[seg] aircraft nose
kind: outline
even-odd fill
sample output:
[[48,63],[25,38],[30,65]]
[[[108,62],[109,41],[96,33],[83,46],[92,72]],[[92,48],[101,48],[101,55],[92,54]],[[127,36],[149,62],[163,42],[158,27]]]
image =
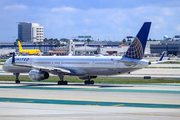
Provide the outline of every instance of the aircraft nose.
[[5,70],[5,66],[3,64],[2,68],[5,72],[4,68]]
[[3,71],[8,71],[8,67],[6,63],[6,61],[2,67]]

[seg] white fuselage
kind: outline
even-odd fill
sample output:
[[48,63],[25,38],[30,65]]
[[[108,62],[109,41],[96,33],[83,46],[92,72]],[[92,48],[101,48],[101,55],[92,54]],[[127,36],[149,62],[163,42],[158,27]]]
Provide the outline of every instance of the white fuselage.
[[[138,69],[141,69],[147,66],[149,61],[144,60],[127,58],[124,57],[114,56],[69,56],[16,56],[15,58],[15,62],[16,64],[34,66],[41,66],[49,68],[62,68],[71,71],[70,75],[75,75],[79,76],[84,75],[114,75],[121,74],[134,71]],[[12,63],[12,58],[9,58],[5,63],[3,66],[3,70],[7,72],[18,73],[27,73],[34,68],[22,67],[14,66],[10,63]],[[126,65],[126,64],[119,61],[117,60],[123,60],[125,61],[137,63],[136,65]]]

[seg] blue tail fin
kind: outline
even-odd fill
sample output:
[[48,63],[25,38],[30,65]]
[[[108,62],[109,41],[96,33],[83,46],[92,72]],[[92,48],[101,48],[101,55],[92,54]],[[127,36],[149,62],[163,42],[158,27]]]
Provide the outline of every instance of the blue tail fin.
[[141,59],[143,58],[144,52],[145,49],[148,36],[151,24],[151,22],[145,22],[136,36],[133,41],[124,55],[124,57],[126,57],[136,59]]
[[15,62],[15,52],[13,52],[12,63],[10,64],[14,64]]
[[160,59],[158,60],[161,61],[162,61],[163,58],[165,54],[165,53],[164,51]]

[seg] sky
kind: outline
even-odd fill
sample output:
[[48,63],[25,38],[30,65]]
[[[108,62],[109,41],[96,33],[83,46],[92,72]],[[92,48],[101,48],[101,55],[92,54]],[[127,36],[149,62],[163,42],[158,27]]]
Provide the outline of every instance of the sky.
[[102,41],[106,40],[117,41],[121,41],[127,36],[135,36],[141,27],[144,22],[152,22],[149,38],[154,39],[163,39],[163,36],[166,35],[171,38],[175,35],[180,35],[180,0],[0,0],[0,42],[15,42],[16,39],[18,39],[18,22],[25,22],[38,23],[44,27],[44,38],[58,38],[56,39],[65,38],[72,39],[78,36],[92,36],[94,40],[98,40]]

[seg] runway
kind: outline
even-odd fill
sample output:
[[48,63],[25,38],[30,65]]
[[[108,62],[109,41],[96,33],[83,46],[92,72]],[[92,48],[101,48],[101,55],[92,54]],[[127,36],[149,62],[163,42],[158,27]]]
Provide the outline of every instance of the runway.
[[180,119],[180,84],[104,84],[86,85],[79,83],[70,83],[66,86],[60,86],[55,83],[51,82],[24,82],[20,84],[16,84],[13,82],[6,82],[0,81],[0,115],[1,119],[11,119],[15,120],[28,119],[55,119],[61,119],[65,120],[74,119],[82,120],[87,119],[145,119]]

